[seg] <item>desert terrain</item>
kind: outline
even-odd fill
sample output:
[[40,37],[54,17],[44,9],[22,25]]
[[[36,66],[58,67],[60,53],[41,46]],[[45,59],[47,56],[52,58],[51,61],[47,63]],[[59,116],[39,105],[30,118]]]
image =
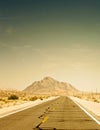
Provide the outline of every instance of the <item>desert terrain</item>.
[[[0,115],[1,117],[14,111],[19,110],[25,108],[27,109],[28,108],[39,104],[57,97],[57,95],[55,96],[50,96],[52,97],[45,95],[47,96],[42,95],[44,96],[41,96],[37,95],[39,96],[27,94],[21,91],[13,90],[0,90]],[[92,93],[93,94],[87,93],[89,94],[85,93],[87,94],[83,93],[85,94],[79,94],[71,96],[69,96],[73,101],[81,105],[86,109],[93,115],[100,120],[100,94]]]
[[42,100],[49,97],[50,96],[38,96],[40,95],[37,96],[32,94],[28,94],[27,92],[27,94],[21,91],[14,90],[8,89],[0,89],[0,109],[7,107],[18,105],[33,101],[37,100],[38,99]]
[[12,111],[19,110],[23,108],[28,108],[36,105],[47,101],[50,100],[54,99],[60,96],[65,96],[70,98],[75,102],[79,104],[86,109],[91,113],[98,117],[99,120],[100,118],[100,93],[96,93],[82,92],[78,90],[70,84],[68,83],[60,82],[50,77],[45,77],[43,80],[39,81],[37,81],[33,83],[29,86],[27,87],[22,91],[7,89],[0,89],[0,114],[3,115],[8,112],[8,113]]

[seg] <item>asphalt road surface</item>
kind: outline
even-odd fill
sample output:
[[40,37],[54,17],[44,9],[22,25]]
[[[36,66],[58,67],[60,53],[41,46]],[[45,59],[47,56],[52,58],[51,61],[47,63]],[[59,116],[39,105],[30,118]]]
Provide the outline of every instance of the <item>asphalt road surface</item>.
[[60,97],[60,98],[50,101],[47,102],[36,106],[23,111],[0,119],[0,130],[57,130],[55,129],[60,130],[100,130],[100,125],[99,125],[91,118],[82,110],[76,105],[73,101],[66,97]]

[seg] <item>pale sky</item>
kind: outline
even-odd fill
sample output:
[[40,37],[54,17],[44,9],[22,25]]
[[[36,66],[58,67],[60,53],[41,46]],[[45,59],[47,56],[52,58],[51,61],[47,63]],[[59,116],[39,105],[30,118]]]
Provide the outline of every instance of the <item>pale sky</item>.
[[60,81],[68,82],[80,90],[87,91],[96,91],[96,88],[100,93],[100,78],[99,80],[100,74],[100,1],[98,0],[37,0],[9,0],[5,0],[0,3],[0,88],[12,88],[22,90],[35,81],[40,80],[47,76],[50,76]]

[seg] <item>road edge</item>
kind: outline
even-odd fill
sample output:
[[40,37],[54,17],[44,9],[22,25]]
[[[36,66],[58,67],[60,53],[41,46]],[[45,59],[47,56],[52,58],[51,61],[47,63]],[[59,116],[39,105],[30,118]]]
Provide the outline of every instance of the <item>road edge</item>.
[[96,120],[96,116],[95,118],[89,111],[88,112],[86,108],[81,105],[81,103],[79,103],[70,97],[68,98],[71,100],[77,105],[90,117],[99,125],[100,125],[100,122],[97,118]]

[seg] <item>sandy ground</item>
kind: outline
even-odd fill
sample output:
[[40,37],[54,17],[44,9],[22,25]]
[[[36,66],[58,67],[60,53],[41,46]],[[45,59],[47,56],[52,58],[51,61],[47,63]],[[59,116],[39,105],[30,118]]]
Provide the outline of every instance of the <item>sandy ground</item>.
[[80,99],[76,97],[70,97],[71,99],[79,104],[94,114],[99,118],[100,118],[100,103],[95,102],[91,101],[87,101],[83,99]]
[[26,109],[40,104],[46,102],[50,100],[53,100],[59,97],[49,97],[51,98],[41,100],[39,99],[35,100],[37,101],[30,101],[22,104],[18,104],[14,106],[4,107],[5,108],[0,108],[0,118],[1,118],[8,115],[21,111]]

